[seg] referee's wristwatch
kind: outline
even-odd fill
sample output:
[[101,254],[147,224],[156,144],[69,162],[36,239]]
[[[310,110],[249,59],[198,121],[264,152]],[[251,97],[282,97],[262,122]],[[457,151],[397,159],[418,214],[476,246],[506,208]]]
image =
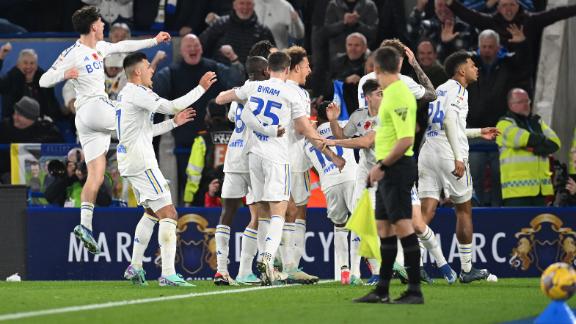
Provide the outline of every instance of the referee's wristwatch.
[[385,172],[387,171],[389,167],[387,166],[383,163],[383,160],[378,160],[380,161],[377,161],[378,166],[381,171],[385,171]]

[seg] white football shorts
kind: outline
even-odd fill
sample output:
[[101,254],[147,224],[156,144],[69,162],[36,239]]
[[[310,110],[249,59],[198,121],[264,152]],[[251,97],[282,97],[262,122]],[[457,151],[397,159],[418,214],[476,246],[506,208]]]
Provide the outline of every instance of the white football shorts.
[[249,173],[240,173],[226,172],[224,178],[222,189],[221,197],[225,199],[242,198],[248,195],[249,190],[250,186],[250,177]]
[[146,170],[140,174],[135,176],[127,176],[125,177],[131,184],[139,205],[151,209],[155,212],[164,207],[172,204],[172,202],[169,185],[161,172],[158,168]]
[[330,187],[323,191],[326,198],[327,206],[327,217],[336,225],[345,224],[349,216],[353,211],[353,205],[355,205],[354,198],[354,191],[355,181],[348,181]]
[[420,198],[432,198],[440,201],[440,195],[443,189],[448,197],[456,204],[460,204],[472,199],[473,188],[469,165],[467,159],[464,160],[465,168],[465,174],[458,180],[452,173],[454,169],[454,161],[445,159],[431,158],[424,156],[420,156],[418,164],[419,176],[418,189]]
[[309,170],[304,172],[291,172],[291,195],[293,199],[296,206],[300,206],[307,205],[309,199],[311,195],[310,187],[311,183]]
[[291,180],[290,167],[289,163],[283,164],[277,163],[263,158],[255,154],[249,154],[250,176],[251,187],[254,198],[254,202],[269,201],[275,202],[278,201],[288,201],[290,197]]
[[91,100],[82,105],[77,111],[75,119],[75,124],[77,129],[78,135],[84,154],[86,163],[107,152],[110,145],[111,135],[116,129],[116,124],[115,120],[116,108],[110,100],[102,97],[98,97]]

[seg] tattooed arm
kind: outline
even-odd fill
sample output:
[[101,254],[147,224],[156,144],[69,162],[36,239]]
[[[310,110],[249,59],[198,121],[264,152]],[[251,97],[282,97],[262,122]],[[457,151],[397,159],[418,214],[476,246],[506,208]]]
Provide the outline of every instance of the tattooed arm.
[[425,89],[425,94],[420,98],[416,98],[421,100],[430,102],[436,100],[436,92],[434,87],[432,83],[428,77],[422,69],[416,59],[413,52],[407,47],[405,47],[405,51],[407,58],[408,56],[408,61],[413,68],[416,74],[417,78],[420,83]]

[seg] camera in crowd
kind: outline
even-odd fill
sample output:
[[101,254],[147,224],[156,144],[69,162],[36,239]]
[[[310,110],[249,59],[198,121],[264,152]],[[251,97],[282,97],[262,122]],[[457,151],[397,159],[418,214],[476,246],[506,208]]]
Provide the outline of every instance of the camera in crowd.
[[552,164],[553,173],[553,177],[552,179],[554,187],[554,191],[555,197],[553,205],[557,207],[565,207],[570,205],[572,200],[571,194],[566,188],[569,177],[568,169],[565,163],[562,163],[555,159]]

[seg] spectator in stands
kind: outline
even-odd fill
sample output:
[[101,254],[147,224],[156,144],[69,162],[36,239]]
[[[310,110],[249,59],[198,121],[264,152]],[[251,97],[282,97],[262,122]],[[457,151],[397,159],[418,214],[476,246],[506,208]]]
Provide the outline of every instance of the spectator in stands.
[[531,113],[531,101],[526,91],[515,87],[507,95],[509,111],[498,122],[497,127],[501,134],[497,139],[497,143],[500,148],[500,171],[504,206],[545,206],[545,197],[554,194],[551,179],[549,156],[560,148],[560,140],[553,130],[537,115]]
[[13,112],[14,104],[24,96],[32,97],[40,104],[40,116],[49,116],[54,121],[60,120],[64,117],[55,96],[54,89],[40,88],[39,84],[39,80],[44,70],[38,67],[38,57],[36,52],[32,49],[22,49],[19,54],[16,66],[7,72],[5,76],[0,77],[0,92],[2,95],[2,118],[10,118]]
[[[58,129],[49,120],[40,120],[40,107],[37,101],[30,97],[24,96],[14,105],[12,118],[3,120],[0,127],[0,143],[4,144],[19,143],[52,143],[63,142],[63,139]],[[0,182],[6,183],[10,183],[9,177],[10,167],[10,156],[9,151],[0,151]]]
[[571,148],[568,159],[569,161],[568,166],[569,170],[569,174],[575,178],[576,178],[576,129],[575,127]]
[[216,179],[211,180],[208,186],[208,190],[205,195],[204,203],[204,207],[210,208],[213,207],[222,207],[221,196],[220,198],[221,193],[220,192],[221,184],[219,179],[215,178]]
[[273,35],[277,47],[282,50],[290,46],[292,41],[303,40],[305,32],[304,25],[299,15],[288,1],[284,0],[255,0],[255,5],[254,10],[259,22],[270,29]]
[[132,26],[133,20],[133,0],[82,0],[85,4],[94,6],[98,8],[103,21],[108,25],[113,25],[114,23],[121,22],[126,23]]
[[541,35],[544,28],[560,20],[568,18],[576,15],[576,5],[561,6],[545,11],[537,12],[533,13],[527,12],[520,6],[518,0],[498,0],[497,12],[493,14],[484,14],[467,8],[458,1],[450,0],[437,0],[441,2],[445,1],[454,14],[472,26],[479,29],[491,29],[497,32],[500,36],[503,46],[512,52],[516,51],[516,44],[509,41],[514,39],[514,34],[517,29],[522,30],[526,37],[529,61],[529,67],[535,71],[537,59],[539,51]]
[[343,94],[349,116],[358,108],[358,84],[360,79],[364,74],[364,64],[366,60],[367,52],[367,40],[365,36],[358,32],[347,35],[346,40],[346,52],[333,59],[330,68],[330,76],[327,83],[324,97],[329,98],[333,96],[334,92],[333,80],[339,80],[343,82]]
[[436,46],[437,55],[442,63],[449,54],[462,49],[467,50],[475,46],[476,40],[476,34],[472,28],[467,24],[455,18],[444,2],[438,0],[434,4],[434,13],[425,10],[429,0],[418,0],[408,19],[408,33],[411,43],[415,45],[419,43],[420,40],[425,39],[431,40]]
[[[203,51],[202,46],[197,36],[190,34],[182,38],[180,46],[180,54],[182,58],[174,62],[169,66],[162,69],[154,76],[154,91],[161,97],[172,100],[184,95],[197,86],[201,77],[208,71],[216,71],[218,80],[199,100],[195,102],[194,107],[206,107],[208,101],[216,97],[220,92],[233,87],[242,85],[244,81],[244,70],[242,64],[234,64],[229,67],[202,56]],[[205,109],[196,109],[198,114],[195,120],[173,130],[176,148],[191,148],[194,139],[200,131],[205,129],[204,118]],[[186,180],[186,167],[188,159],[187,155],[177,154],[178,186],[180,195],[182,194]],[[156,150],[158,141],[155,141]]]
[[199,36],[202,43],[206,50],[207,56],[226,64],[234,63],[221,52],[223,46],[229,45],[237,55],[238,60],[243,63],[246,59],[251,46],[255,43],[261,40],[268,40],[274,43],[274,39],[271,31],[259,22],[254,11],[254,0],[233,0],[233,11],[228,15],[220,17]]
[[131,37],[131,31],[129,26],[125,23],[114,23],[111,27],[109,33],[109,39],[111,43],[116,43],[121,41],[130,39]]
[[[58,160],[53,160],[48,163],[48,175],[45,180],[45,188],[44,195],[48,202],[62,207],[74,207],[79,208],[81,204],[80,194],[87,175],[87,170],[82,150],[79,148],[74,148],[68,152],[65,164]],[[111,183],[109,177],[105,177],[105,181],[98,191],[95,205],[102,207],[111,205],[112,200],[111,191],[110,187]]]
[[[448,77],[445,71],[443,66],[438,62],[438,58],[436,48],[433,43],[429,40],[423,40],[418,44],[416,53],[417,59],[422,69],[429,78],[435,88],[447,81]],[[413,78],[417,78],[416,77],[415,73]]]
[[375,43],[378,25],[378,11],[376,6],[372,0],[331,0],[326,10],[324,27],[325,35],[329,40],[329,57],[334,58],[337,54],[345,52],[346,37],[353,32],[358,32],[363,34],[367,39],[369,44]]
[[[501,117],[505,115],[508,109],[508,104],[506,100],[506,96],[509,90],[515,87],[522,87],[526,90],[530,89],[529,82],[519,82],[517,78],[525,67],[526,57],[525,51],[521,51],[522,47],[514,54],[503,54],[500,50],[500,37],[494,30],[485,30],[480,33],[478,41],[478,54],[473,57],[478,69],[479,76],[478,81],[472,84],[467,88],[468,92],[469,112],[466,126],[473,128],[493,127]],[[481,205],[486,206],[501,206],[501,195],[498,153],[495,146],[492,142],[481,139],[470,139],[469,143],[472,147],[469,157],[470,169],[476,194]],[[491,176],[490,189],[485,188],[485,175],[487,166],[489,167]],[[516,36],[514,42],[525,43],[523,35],[521,33]]]
[[[205,206],[207,201],[212,206],[215,202],[215,195],[224,176],[223,169],[225,155],[229,138],[231,136],[233,127],[226,117],[226,106],[216,104],[212,99],[207,105],[204,119],[206,126],[206,131],[199,132],[193,143],[186,170],[187,178],[184,196],[184,202],[186,206]],[[218,181],[217,186],[213,181]]]

